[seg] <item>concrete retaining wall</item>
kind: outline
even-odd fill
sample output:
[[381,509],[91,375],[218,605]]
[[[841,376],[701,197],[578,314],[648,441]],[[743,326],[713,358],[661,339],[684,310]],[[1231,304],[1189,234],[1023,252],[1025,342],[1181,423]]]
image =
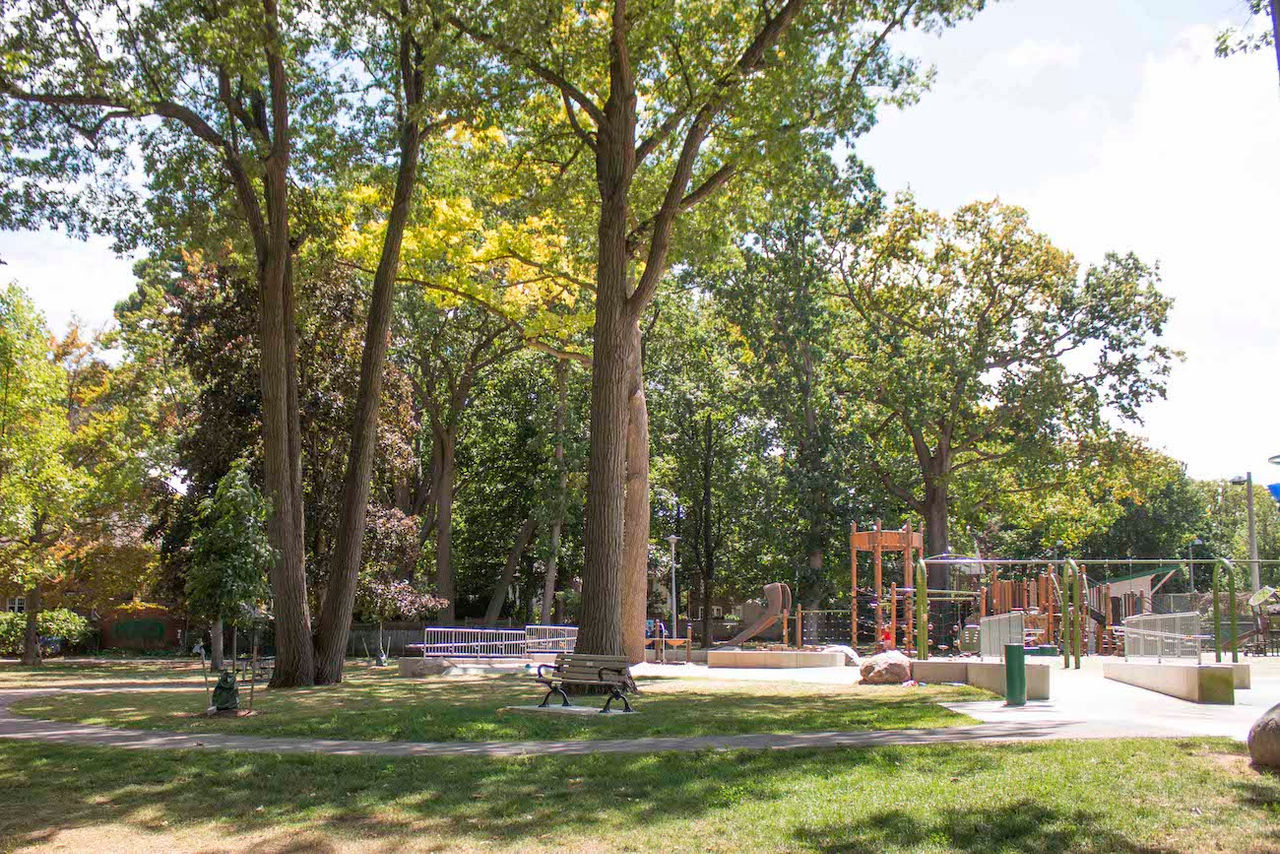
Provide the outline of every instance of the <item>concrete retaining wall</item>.
[[[983,661],[964,659],[932,659],[927,661],[912,661],[912,678],[924,683],[963,682],[1005,696],[1005,664],[999,661]],[[1027,684],[1027,700],[1047,700],[1050,696],[1050,665],[1028,662],[1026,666]]]
[[1216,704],[1234,704],[1234,688],[1239,675],[1231,664],[1197,664],[1189,662],[1154,662],[1108,661],[1103,664],[1103,677],[1197,703]]
[[777,651],[761,650],[710,650],[707,656],[707,663],[709,668],[789,668],[834,667],[845,666],[845,654],[840,652],[829,653],[781,650]]

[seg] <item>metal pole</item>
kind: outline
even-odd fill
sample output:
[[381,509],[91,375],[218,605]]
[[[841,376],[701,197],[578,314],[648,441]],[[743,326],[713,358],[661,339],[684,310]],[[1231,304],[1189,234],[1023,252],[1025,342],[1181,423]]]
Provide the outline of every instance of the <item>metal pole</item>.
[[1213,566],[1212,580],[1213,596],[1213,630],[1216,663],[1221,663],[1222,659],[1220,608],[1220,562],[1215,562]]
[[671,594],[671,629],[670,636],[675,637],[678,633],[678,617],[676,593],[676,543],[680,538],[673,534],[667,538],[670,544],[671,558],[670,590]]
[[1250,577],[1252,588],[1255,593],[1261,589],[1257,542],[1252,473],[1247,471],[1246,478],[1247,518],[1248,524],[1248,552],[1250,571]]

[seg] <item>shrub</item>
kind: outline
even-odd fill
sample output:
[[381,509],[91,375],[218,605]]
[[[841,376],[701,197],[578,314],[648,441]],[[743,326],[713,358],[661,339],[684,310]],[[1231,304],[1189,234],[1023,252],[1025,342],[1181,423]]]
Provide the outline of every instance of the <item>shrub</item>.
[[[87,619],[68,609],[61,608],[41,612],[37,618],[38,633],[40,637],[55,637],[64,639],[64,646],[78,643],[88,636],[90,629]],[[20,655],[22,651],[26,622],[26,614],[0,612],[0,655]]]

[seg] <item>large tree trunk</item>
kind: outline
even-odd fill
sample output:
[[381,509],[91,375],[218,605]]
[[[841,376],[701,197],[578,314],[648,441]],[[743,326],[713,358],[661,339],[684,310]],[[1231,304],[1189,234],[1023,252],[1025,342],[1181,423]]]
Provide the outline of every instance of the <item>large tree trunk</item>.
[[222,619],[217,619],[210,627],[210,652],[211,670],[220,671],[224,668],[224,623]]
[[301,446],[297,386],[296,337],[290,256],[292,251],[288,212],[290,138],[286,72],[283,53],[279,47],[277,0],[264,0],[268,39],[266,54],[270,94],[271,132],[270,151],[262,165],[266,228],[259,261],[262,412],[265,492],[273,507],[268,534],[279,558],[270,573],[276,633],[276,663],[271,683],[274,688],[310,685],[314,679],[314,661],[306,586],[301,474]]
[[[624,548],[624,505],[627,456],[627,428],[630,407],[629,368],[633,321],[628,317],[620,292],[625,286],[625,260],[622,243],[625,218],[618,218],[616,253],[605,252],[607,234],[602,234],[601,262],[598,275],[600,283],[595,317],[587,496],[585,510],[582,612],[576,648],[581,652],[606,655],[623,655]],[[602,215],[601,232],[608,231],[607,217]]]
[[554,457],[558,475],[557,494],[555,498],[555,508],[550,526],[550,554],[546,564],[540,622],[546,624],[551,622],[553,609],[560,551],[561,533],[567,498],[568,471],[565,462],[565,449],[564,438],[567,404],[567,361],[560,359],[555,364],[555,384],[557,399],[554,427],[556,438]]
[[[375,273],[363,348],[361,367],[334,559],[318,625],[316,644],[316,683],[329,684],[341,681],[362,555],[384,369],[404,229],[409,216],[420,147],[418,116],[412,114],[402,126],[398,175],[379,264]],[[411,110],[418,103],[412,68],[402,68]],[[408,36],[402,38],[402,62],[408,62]]]
[[649,434],[646,397],[644,389],[640,325],[633,324],[627,433],[627,467],[624,518],[622,632],[625,653],[634,664],[645,660],[645,627],[648,597],[648,558],[650,526],[649,453]]
[[[927,548],[930,555],[941,555],[949,552],[948,529],[948,495],[946,487],[936,482],[926,482],[925,493],[925,520],[927,539]],[[943,563],[928,566],[928,585],[930,589],[946,589],[949,583],[949,567]]]
[[284,231],[278,240],[273,240],[261,278],[262,415],[265,492],[274,510],[269,525],[269,537],[278,557],[270,573],[276,630],[276,665],[271,683],[273,687],[290,687],[313,684],[314,662],[307,597],[301,512],[300,458],[295,455],[297,428],[296,379],[289,375],[297,357],[290,345],[294,343],[291,289],[287,264],[288,242],[286,213],[283,201],[286,177],[281,169],[268,166],[268,210],[272,212],[272,231]]
[[585,509],[582,611],[576,648],[579,652],[606,655],[625,655],[623,605],[626,574],[624,567],[624,516],[627,468],[627,435],[634,370],[631,351],[635,344],[635,318],[627,303],[630,287],[627,237],[630,224],[628,196],[635,168],[635,97],[625,41],[625,23],[620,7],[616,7],[610,66],[610,94],[604,108],[606,120],[597,130],[595,166],[600,205],[597,232],[596,306],[594,319],[587,500]]
[[522,523],[512,549],[509,554],[502,574],[495,585],[484,619],[485,624],[489,626],[496,625],[506,598],[506,594],[514,579],[521,558],[536,530],[536,520],[532,514]]
[[440,624],[451,625],[456,621],[456,593],[451,556],[452,513],[454,485],[456,470],[454,456],[455,437],[449,427],[436,432],[433,459],[433,473],[435,477],[436,503],[436,593],[447,601],[447,605],[439,612]]
[[37,580],[26,593],[24,598],[25,612],[25,630],[21,663],[26,666],[39,666],[41,662],[38,627],[38,618],[42,605],[42,591],[41,584]]

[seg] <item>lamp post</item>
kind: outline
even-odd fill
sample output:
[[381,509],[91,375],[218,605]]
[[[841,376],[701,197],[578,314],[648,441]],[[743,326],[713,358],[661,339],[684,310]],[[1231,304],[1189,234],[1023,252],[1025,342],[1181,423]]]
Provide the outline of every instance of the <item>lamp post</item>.
[[1251,584],[1255,593],[1261,588],[1258,558],[1253,491],[1252,473],[1248,471],[1244,477],[1235,477],[1230,479],[1230,483],[1234,485],[1246,485],[1248,540],[1248,554]]
[[1195,546],[1203,545],[1203,539],[1196,537],[1188,544],[1188,568],[1191,587],[1191,592],[1195,594],[1194,569],[1194,563],[1193,550]]
[[670,590],[671,598],[671,628],[670,637],[678,637],[678,609],[676,595],[676,543],[681,538],[673,534],[666,537],[670,545],[671,563]]

